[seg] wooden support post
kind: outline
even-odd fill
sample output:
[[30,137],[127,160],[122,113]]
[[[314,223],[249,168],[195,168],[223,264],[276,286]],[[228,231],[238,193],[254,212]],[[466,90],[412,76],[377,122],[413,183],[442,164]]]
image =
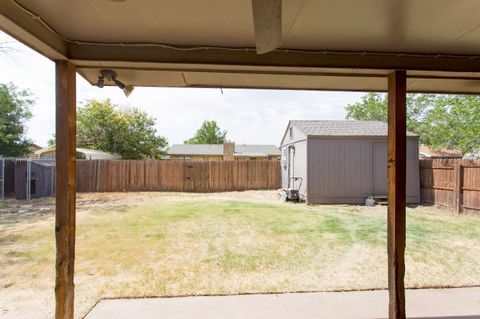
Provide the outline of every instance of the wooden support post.
[[454,178],[453,183],[454,181],[453,190],[453,209],[455,213],[461,213],[462,209],[462,202],[463,192],[462,188],[463,180],[463,167],[460,163],[456,163],[455,165],[454,163],[454,168],[453,172],[454,174]]
[[55,223],[56,245],[56,281],[55,290],[56,302],[55,319],[74,319],[74,275],[75,241],[76,220],[75,205],[76,181],[76,67],[68,61],[57,61],[56,66],[56,218]]
[[404,283],[405,265],[404,261],[405,241],[406,221],[405,217],[406,203],[406,71],[395,71],[388,75],[388,218],[387,225],[388,267],[389,307],[389,319],[401,319],[405,318],[405,296]]

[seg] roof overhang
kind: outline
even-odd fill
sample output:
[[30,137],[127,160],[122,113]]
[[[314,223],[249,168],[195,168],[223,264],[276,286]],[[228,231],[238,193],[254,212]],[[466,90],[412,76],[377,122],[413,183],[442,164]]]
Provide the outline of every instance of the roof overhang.
[[386,91],[386,75],[393,70],[407,70],[407,90],[412,92],[465,93],[480,94],[480,30],[477,20],[480,3],[472,0],[452,1],[443,0],[385,1],[366,0],[361,2],[349,0],[333,1],[295,0],[283,2],[282,47],[264,54],[256,54],[251,1],[227,1],[206,0],[201,2],[190,0],[153,2],[144,0],[117,2],[108,0],[88,1],[69,1],[0,0],[0,28],[19,40],[52,60],[68,59],[77,65],[77,71],[92,84],[96,83],[101,69],[114,69],[124,84],[138,86],[250,88],[365,91]]

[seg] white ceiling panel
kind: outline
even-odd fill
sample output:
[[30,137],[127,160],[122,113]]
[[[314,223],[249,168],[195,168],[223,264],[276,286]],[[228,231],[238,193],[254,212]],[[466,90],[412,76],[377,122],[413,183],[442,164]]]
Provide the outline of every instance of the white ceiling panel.
[[407,69],[409,91],[479,93],[480,69],[480,0],[284,0],[282,7],[282,45],[280,49],[263,55],[256,55],[251,1],[247,0],[127,0],[123,1],[101,0],[0,0],[0,28],[51,59],[69,59],[77,65],[80,73],[92,83],[96,82],[100,68],[112,68],[126,84],[145,86],[174,86],[241,87],[378,91],[387,89],[385,75],[395,69]]
[[[283,3],[283,48],[296,49],[426,53],[480,54],[480,1],[474,0],[323,0],[285,1]],[[251,1],[241,0],[204,0],[200,1],[182,0],[126,0],[122,2],[107,0],[15,0],[40,17],[65,38],[76,41],[99,42],[142,42],[161,43],[183,46],[206,46],[255,47]]]

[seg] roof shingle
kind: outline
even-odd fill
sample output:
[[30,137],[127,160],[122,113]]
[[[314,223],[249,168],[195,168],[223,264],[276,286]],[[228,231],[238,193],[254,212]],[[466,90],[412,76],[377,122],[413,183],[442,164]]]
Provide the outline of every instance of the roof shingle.
[[[387,123],[379,121],[364,121],[342,120],[293,120],[289,122],[295,126],[307,136],[388,136],[388,127]],[[418,136],[411,132],[407,132],[407,136]]]

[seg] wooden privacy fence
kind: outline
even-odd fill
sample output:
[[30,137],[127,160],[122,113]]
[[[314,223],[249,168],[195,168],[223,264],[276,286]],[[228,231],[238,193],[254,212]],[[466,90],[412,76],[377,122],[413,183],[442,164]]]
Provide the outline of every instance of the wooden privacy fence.
[[143,160],[78,160],[77,165],[77,192],[108,192],[131,191],[168,191],[191,192],[211,192],[234,191],[268,189],[279,189],[281,184],[280,162],[275,160],[247,161],[165,161]]
[[420,161],[420,169],[421,191],[422,201],[425,203],[431,203],[446,207],[458,213],[464,211],[468,211],[480,213],[480,160],[475,161],[467,160],[456,160],[428,159]]

